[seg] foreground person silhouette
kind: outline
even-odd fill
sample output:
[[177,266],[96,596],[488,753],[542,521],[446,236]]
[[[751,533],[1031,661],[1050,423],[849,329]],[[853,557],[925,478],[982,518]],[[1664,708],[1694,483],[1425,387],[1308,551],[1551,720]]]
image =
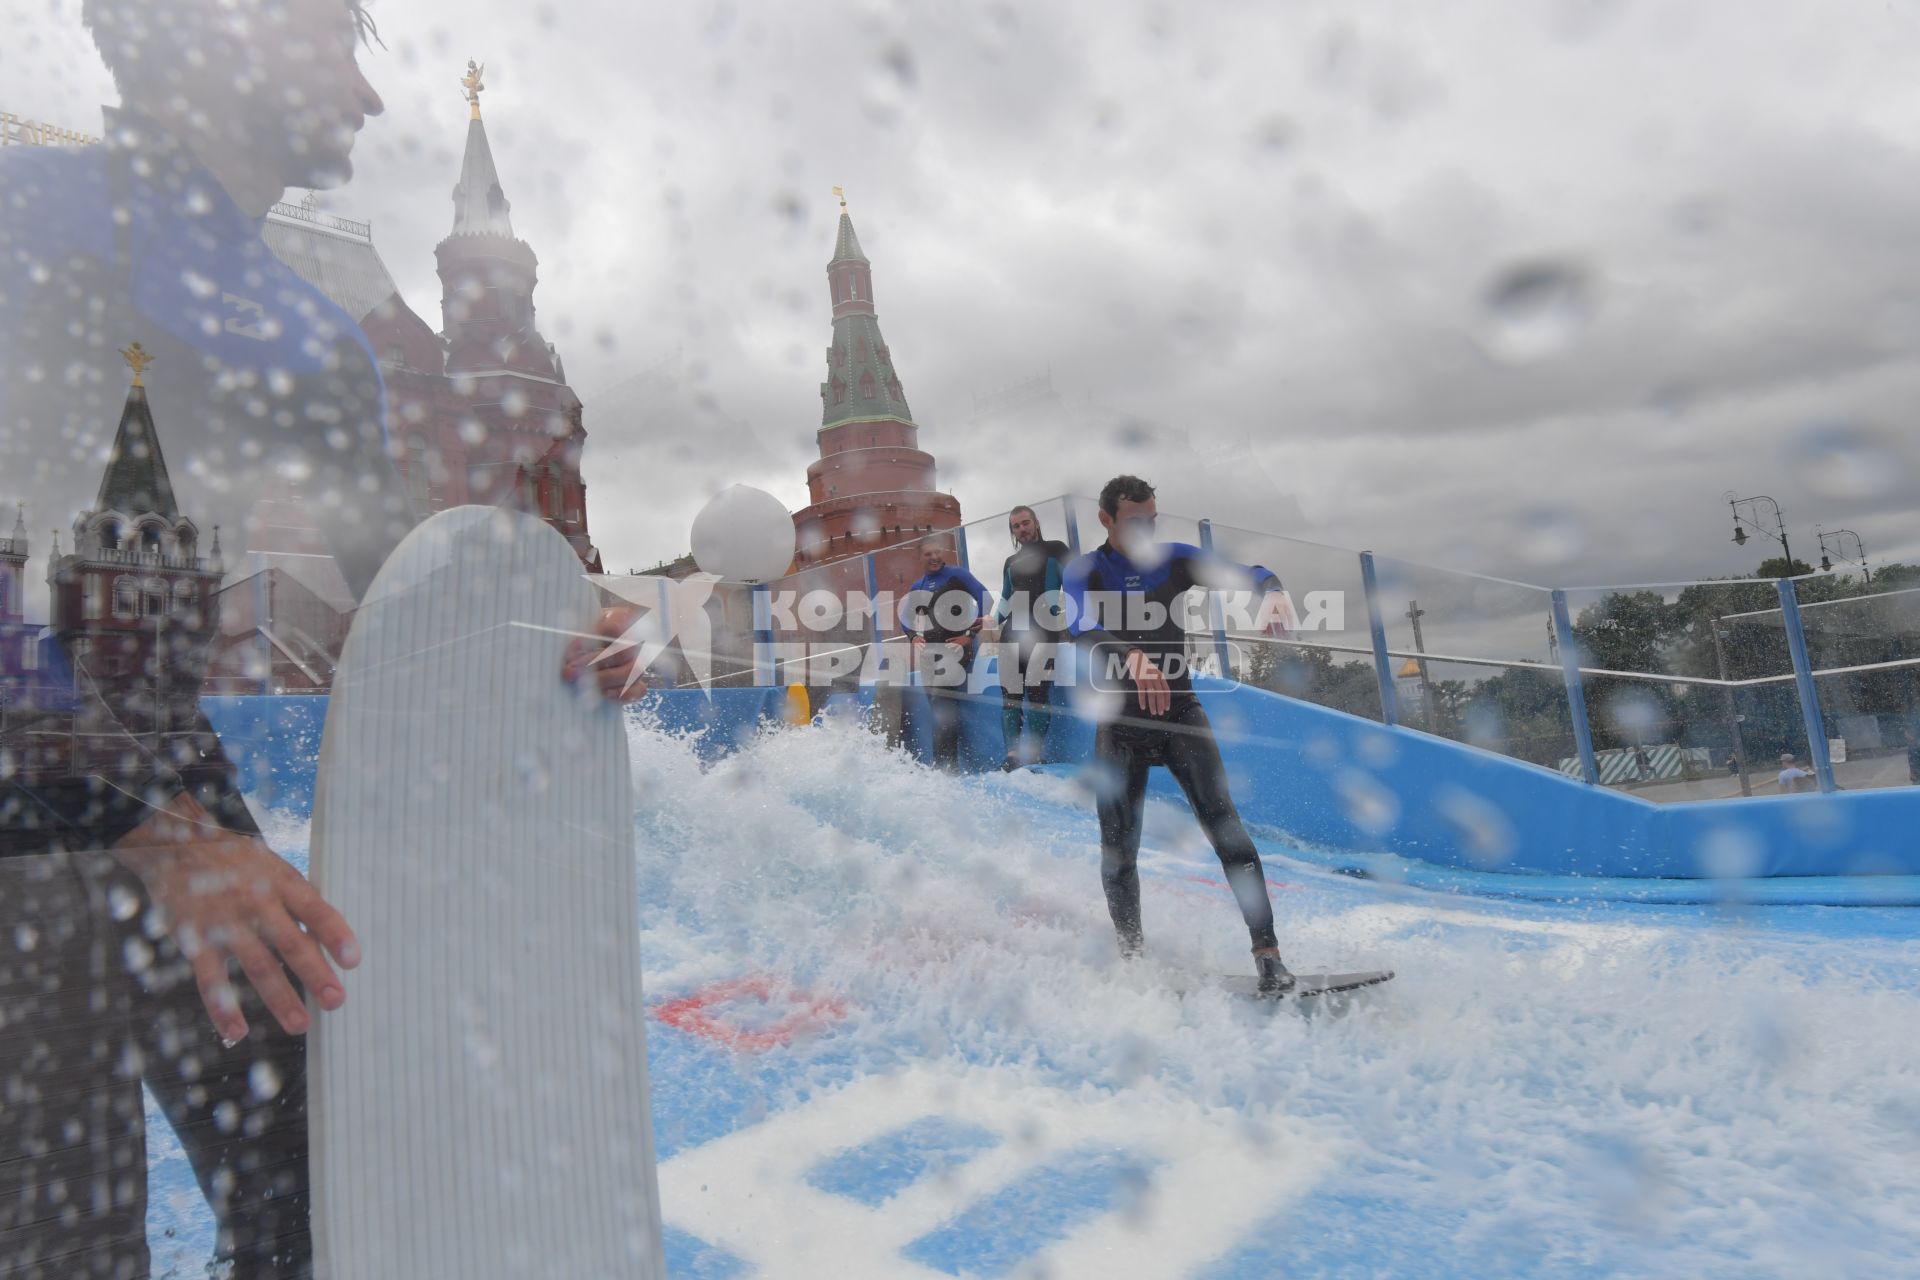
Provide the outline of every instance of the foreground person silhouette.
[[[330,549],[356,599],[413,519],[389,454],[379,367],[353,320],[271,255],[260,235],[262,216],[289,186],[328,187],[347,180],[355,134],[383,105],[355,62],[370,27],[352,0],[87,0],[82,13],[122,95],[101,147],[8,149],[0,174],[0,480],[51,526],[90,510],[89,545],[148,574],[215,567],[192,522],[224,526],[235,554],[245,509],[270,475],[302,474]],[[144,1082],[174,1125],[219,1223],[218,1252],[237,1279],[308,1275],[304,1042],[312,1005],[324,1013],[344,999],[336,970],[359,961],[350,925],[264,842],[235,785],[232,765],[197,707],[205,645],[165,644],[157,633],[147,671],[109,670],[81,645],[42,646],[52,670],[0,669],[8,706],[0,728],[0,1194],[0,1275],[147,1276]],[[195,614],[164,595],[150,608],[144,581],[128,596],[75,602],[86,620],[151,619],[154,632],[194,632]],[[115,524],[131,507],[193,514],[153,536]],[[617,661],[595,671],[609,696],[644,692]],[[562,675],[582,675],[589,650],[577,646]],[[601,618],[602,635],[625,629],[617,614]],[[103,472],[136,477],[125,495]]]

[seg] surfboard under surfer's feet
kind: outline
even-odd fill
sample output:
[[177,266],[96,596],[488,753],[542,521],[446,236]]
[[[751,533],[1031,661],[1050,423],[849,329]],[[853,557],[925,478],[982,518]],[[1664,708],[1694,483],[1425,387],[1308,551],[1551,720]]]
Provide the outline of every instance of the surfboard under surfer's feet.
[[1340,973],[1290,974],[1293,983],[1284,990],[1266,990],[1260,986],[1260,978],[1237,975],[1222,975],[1215,980],[1229,993],[1251,999],[1274,1003],[1291,1000],[1297,1002],[1313,997],[1337,995],[1384,983],[1395,976],[1391,970]]
[[1256,968],[1256,993],[1272,999],[1282,998],[1293,990],[1296,984],[1295,976],[1284,966],[1278,947],[1256,947],[1253,952]]

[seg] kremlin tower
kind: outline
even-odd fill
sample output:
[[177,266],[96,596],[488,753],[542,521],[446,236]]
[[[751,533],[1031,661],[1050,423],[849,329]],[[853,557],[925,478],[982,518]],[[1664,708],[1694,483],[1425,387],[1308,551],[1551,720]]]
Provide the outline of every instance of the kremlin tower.
[[833,255],[827,267],[833,315],[832,344],[826,349],[828,379],[821,384],[822,424],[817,435],[821,457],[808,468],[810,505],[795,513],[797,552],[795,567],[799,570],[876,551],[876,588],[899,599],[921,572],[917,541],[929,533],[952,530],[962,523],[958,499],[937,491],[935,458],[918,447],[918,431],[875,313],[870,262],[863,253],[842,198]]
[[538,515],[568,539],[588,571],[600,572],[600,556],[588,533],[585,486],[579,466],[586,439],[580,400],[567,385],[561,359],[537,329],[532,295],[537,282],[537,257],[516,235],[479,109],[483,69],[471,62],[462,81],[471,108],[461,172],[452,193],[454,214],[451,232],[435,249],[442,291],[442,332],[437,335],[395,295],[361,319],[386,378],[393,435],[411,496],[420,515],[463,503],[508,505]]
[[[131,385],[94,505],[77,516],[72,526],[73,550],[63,555],[55,545],[48,568],[51,634],[69,658],[77,678],[99,688],[103,697],[84,700],[72,742],[71,771],[86,772],[101,764],[89,758],[89,716],[112,714],[116,729],[153,742],[156,755],[169,758],[162,746],[177,735],[194,734],[208,647],[217,627],[222,563],[217,529],[204,556],[197,525],[179,510],[141,375],[151,359],[137,341],[123,353],[132,371]],[[121,749],[117,735],[101,738],[109,755]]]
[[[589,533],[581,460],[586,441],[581,402],[568,385],[559,355],[538,331],[533,300],[538,264],[533,249],[513,234],[509,206],[479,111],[483,69],[471,62],[462,83],[470,109],[450,232],[435,249],[442,290],[440,333],[409,307],[374,247],[369,225],[300,205],[274,205],[262,235],[278,258],[325,293],[360,325],[379,363],[387,395],[390,437],[416,516],[468,503],[506,505],[535,514],[566,537],[588,571],[601,571],[601,556]],[[227,584],[212,685],[219,692],[323,692],[328,688],[356,603],[305,508],[304,495],[284,483],[263,489],[248,520],[247,557]]]

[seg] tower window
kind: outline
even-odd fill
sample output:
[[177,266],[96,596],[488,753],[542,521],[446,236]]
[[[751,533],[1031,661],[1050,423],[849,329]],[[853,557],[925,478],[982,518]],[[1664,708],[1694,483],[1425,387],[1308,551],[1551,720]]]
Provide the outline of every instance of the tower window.
[[875,382],[870,372],[862,375],[861,384],[862,399],[872,400],[875,395]]
[[836,405],[845,403],[846,398],[846,385],[836,378],[832,381],[833,401]]
[[[123,576],[115,579],[113,591],[113,613],[116,618],[131,619],[139,617],[140,609],[138,586],[132,578]],[[89,609],[88,617],[95,616],[94,611]],[[95,594],[90,588],[89,595]],[[90,581],[89,588],[93,585]]]

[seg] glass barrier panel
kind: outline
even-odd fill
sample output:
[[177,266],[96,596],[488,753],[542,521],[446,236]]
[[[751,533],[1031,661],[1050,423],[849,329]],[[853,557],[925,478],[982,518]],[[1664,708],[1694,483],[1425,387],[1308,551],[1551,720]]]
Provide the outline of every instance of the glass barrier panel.
[[[1641,780],[1646,752],[1661,758],[1671,749],[1705,749],[1711,768],[1726,772],[1724,786],[1703,788],[1703,794],[1777,794],[1782,770],[1810,768],[1807,739],[1774,582],[1737,580],[1569,590],[1568,611],[1583,670],[1589,719],[1603,778]],[[1618,751],[1633,757],[1627,764],[1607,764]]]
[[1800,614],[1837,785],[1845,790],[1914,785],[1920,778],[1920,588],[1879,591],[1851,578],[1823,577],[1799,580]]
[[1235,616],[1223,601],[1220,617],[1228,638],[1229,659],[1236,677],[1294,698],[1377,721],[1383,719],[1358,555],[1352,551],[1216,523],[1212,528],[1216,553],[1239,564],[1269,568],[1284,583],[1295,620],[1287,643],[1261,633],[1258,616]]

